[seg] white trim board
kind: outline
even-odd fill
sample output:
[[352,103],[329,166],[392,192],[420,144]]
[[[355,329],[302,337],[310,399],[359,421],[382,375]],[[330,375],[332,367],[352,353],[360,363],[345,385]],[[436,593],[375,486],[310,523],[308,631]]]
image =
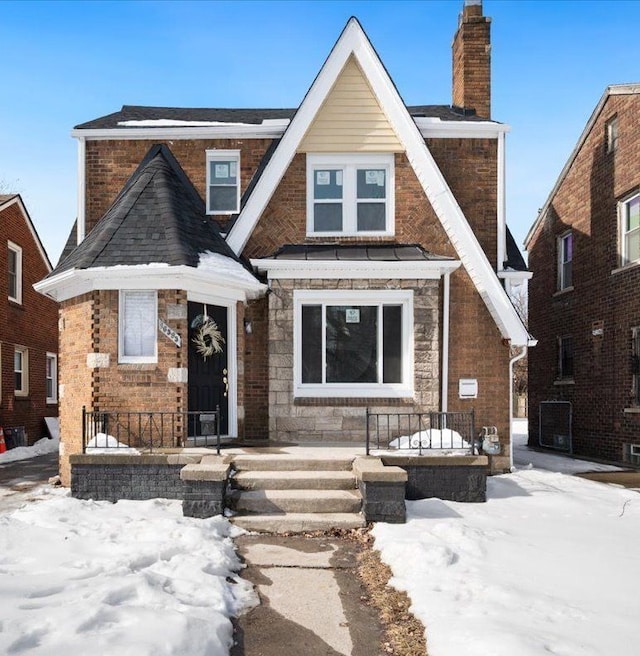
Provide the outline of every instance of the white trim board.
[[529,335],[508,298],[484,252],[431,154],[415,122],[410,115],[373,47],[356,19],[351,18],[314,81],[252,193],[227,237],[228,244],[238,254],[242,252],[252,232],[296,153],[300,143],[350,56],[354,56],[368,81],[380,105],[404,147],[408,158],[425,193],[471,279],[504,338],[511,340],[514,345],[528,344]]

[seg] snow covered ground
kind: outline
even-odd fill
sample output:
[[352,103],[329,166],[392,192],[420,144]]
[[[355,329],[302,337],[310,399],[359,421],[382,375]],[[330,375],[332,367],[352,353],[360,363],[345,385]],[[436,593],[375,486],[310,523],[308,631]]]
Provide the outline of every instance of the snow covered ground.
[[26,503],[19,509],[0,513],[0,654],[11,654],[84,656],[88,653],[127,656],[162,656],[167,655],[226,656],[233,639],[230,617],[256,602],[250,585],[236,575],[241,566],[231,543],[235,530],[224,517],[201,520],[182,517],[181,502],[167,500],[100,502],[72,499],[66,490],[43,487],[25,496]]
[[379,524],[374,528],[375,544],[393,571],[392,585],[409,593],[414,612],[426,626],[429,656],[638,656],[637,633],[640,602],[636,587],[640,574],[640,494],[634,491],[570,476],[560,471],[603,471],[600,466],[553,455],[539,454],[525,449],[527,427],[516,462],[533,463],[533,467],[489,479],[487,504],[464,504],[435,499],[407,502],[408,522],[404,525]]
[[33,457],[50,453],[59,452],[59,439],[42,438],[29,447],[17,447],[0,454],[0,465],[15,461],[29,459]]

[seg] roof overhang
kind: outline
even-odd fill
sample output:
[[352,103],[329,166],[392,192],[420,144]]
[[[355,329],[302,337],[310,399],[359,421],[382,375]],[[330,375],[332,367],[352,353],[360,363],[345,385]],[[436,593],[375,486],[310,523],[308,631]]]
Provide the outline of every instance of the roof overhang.
[[35,290],[59,302],[67,300],[95,290],[146,289],[181,289],[192,295],[200,294],[231,301],[245,301],[262,296],[267,291],[267,286],[257,280],[253,281],[235,279],[208,269],[201,269],[185,266],[171,266],[164,264],[105,267],[97,267],[85,269],[72,269],[43,280],[34,285]]
[[289,260],[277,258],[251,259],[251,264],[260,272],[266,273],[269,279],[439,279],[444,275],[457,269],[462,263],[458,260],[400,261],[327,260]]
[[509,125],[490,121],[444,121],[438,118],[432,117],[414,117],[415,123],[423,137],[428,138],[465,138],[498,139],[500,135],[510,132],[511,129]]

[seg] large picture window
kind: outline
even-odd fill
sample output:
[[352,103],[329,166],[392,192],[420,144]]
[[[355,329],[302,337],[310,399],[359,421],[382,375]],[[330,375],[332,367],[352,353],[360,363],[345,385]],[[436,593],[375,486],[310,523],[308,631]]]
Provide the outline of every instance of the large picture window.
[[153,363],[157,361],[157,293],[153,291],[139,291],[121,290],[120,294],[119,313],[119,362],[126,363]]
[[296,394],[303,396],[405,396],[411,393],[411,355],[412,343],[411,292],[369,292],[333,293],[298,290],[295,295],[296,319]]
[[207,213],[212,214],[233,214],[239,212],[240,204],[240,151],[211,150],[206,153],[207,161]]
[[640,193],[621,203],[621,252],[623,265],[640,260]]
[[393,234],[394,194],[394,164],[393,155],[307,155],[307,207],[308,219],[307,234],[314,235]]

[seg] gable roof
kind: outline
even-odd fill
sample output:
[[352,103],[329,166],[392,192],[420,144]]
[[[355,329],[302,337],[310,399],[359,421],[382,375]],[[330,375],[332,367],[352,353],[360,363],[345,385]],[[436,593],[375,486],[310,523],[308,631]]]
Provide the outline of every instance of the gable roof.
[[600,114],[603,109],[606,102],[611,95],[635,95],[640,94],[640,83],[633,84],[621,84],[608,86],[595,107],[566,163],[561,171],[555,184],[541,209],[539,210],[538,215],[525,238],[524,246],[527,250],[532,239],[538,228],[544,219],[547,211],[564,180],[591,131]]
[[227,241],[236,253],[241,253],[258,221],[296,153],[299,145],[350,56],[355,58],[404,148],[425,193],[464,266],[503,336],[517,345],[526,345],[530,338],[459,206],[391,79],[357,19],[352,17],[348,22],[292,119],[279,144],[227,237]]
[[166,145],[162,144],[152,147],[105,214],[88,236],[62,260],[50,276],[72,269],[86,269],[96,267],[132,266],[144,264],[160,263],[176,266],[197,267],[201,253],[208,251],[220,254],[239,262],[241,261],[221,237],[218,226],[208,219],[203,201]]
[[14,204],[18,206],[22,214],[42,259],[46,266],[48,271],[52,271],[52,266],[48,256],[27,210],[21,198],[20,194],[0,194],[0,213],[9,207]]

